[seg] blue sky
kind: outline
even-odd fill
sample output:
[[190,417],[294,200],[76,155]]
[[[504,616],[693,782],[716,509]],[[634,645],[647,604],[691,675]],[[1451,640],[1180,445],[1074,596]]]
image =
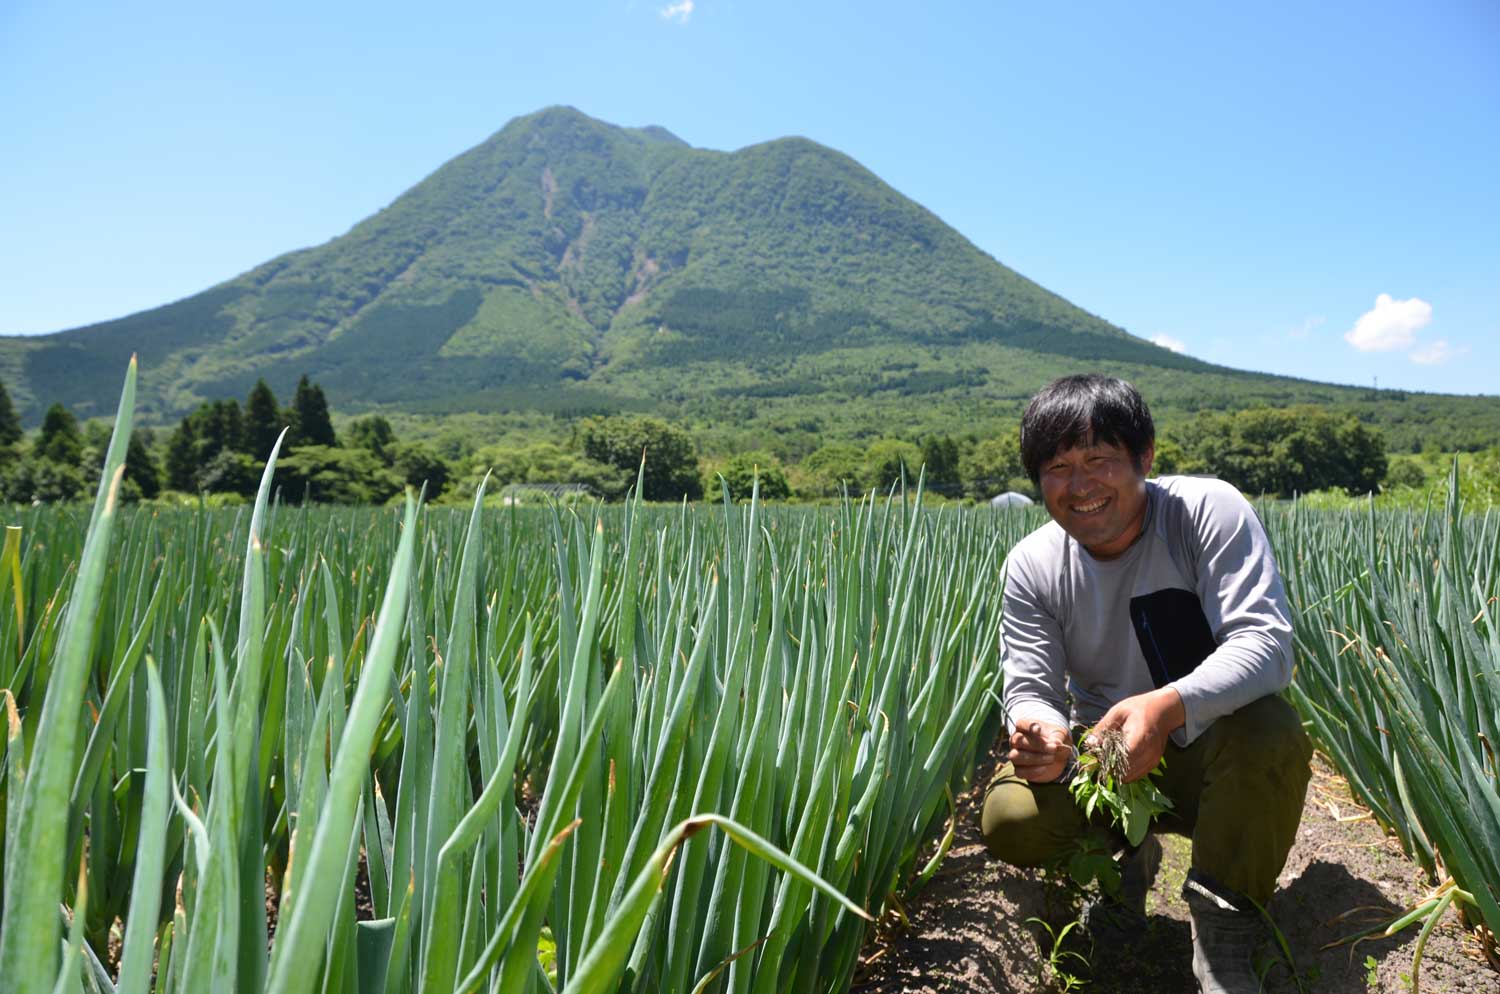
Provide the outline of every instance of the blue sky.
[[774,0],[592,0],[510,3],[261,2],[254,4],[0,2],[0,333],[40,333],[116,317],[188,295],[284,252],[335,237],[513,117],[560,103],[620,125],[661,124],[692,144],[725,150],[797,133],[849,154],[1010,267],[1130,331],[1218,363],[1327,380],[1449,392],[1500,394],[1500,7],[1494,0],[1292,3],[781,2]]

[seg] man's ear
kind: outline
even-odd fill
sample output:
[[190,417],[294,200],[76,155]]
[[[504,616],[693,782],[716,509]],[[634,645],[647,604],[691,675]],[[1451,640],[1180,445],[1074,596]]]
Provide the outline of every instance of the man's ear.
[[1140,458],[1142,476],[1150,478],[1154,459],[1154,443],[1150,443],[1143,451]]

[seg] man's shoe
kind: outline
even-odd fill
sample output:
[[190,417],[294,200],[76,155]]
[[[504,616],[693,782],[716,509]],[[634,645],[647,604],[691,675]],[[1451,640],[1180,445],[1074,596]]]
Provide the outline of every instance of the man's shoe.
[[1191,869],[1181,892],[1190,910],[1193,949],[1192,968],[1202,994],[1258,994],[1263,987],[1254,969],[1254,954],[1264,935],[1263,923],[1260,913],[1249,900],[1213,884]]

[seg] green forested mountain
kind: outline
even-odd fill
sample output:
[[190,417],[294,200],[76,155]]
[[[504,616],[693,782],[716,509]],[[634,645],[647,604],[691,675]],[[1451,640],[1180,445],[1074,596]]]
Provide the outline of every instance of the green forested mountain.
[[728,153],[693,148],[661,128],[618,128],[564,107],[514,120],[489,140],[450,161],[386,208],[325,245],[289,253],[195,296],[122,319],[45,336],[0,338],[0,374],[28,425],[57,400],[84,417],[111,411],[128,355],[140,354],[143,414],[159,420],[179,416],[206,399],[244,395],[259,376],[284,396],[303,373],[322,383],[334,408],[349,413],[375,408],[430,415],[464,411],[574,413],[650,409],[714,431],[848,437],[921,429],[973,430],[1014,417],[1018,404],[1049,376],[1102,367],[1138,381],[1164,416],[1200,409],[1315,401],[1345,406],[1384,426],[1392,443],[1471,444],[1433,431],[1500,438],[1500,404],[1494,400],[1364,391],[1230,370],[1169,352],[1095,317],[1007,268],[848,157],[802,138],[782,139]]

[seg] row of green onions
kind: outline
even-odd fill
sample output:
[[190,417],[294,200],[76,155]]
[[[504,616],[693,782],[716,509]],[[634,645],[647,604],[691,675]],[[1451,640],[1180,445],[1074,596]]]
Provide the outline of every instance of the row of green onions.
[[1299,505],[1262,507],[1293,602],[1298,669],[1290,693],[1323,751],[1333,759],[1359,799],[1427,872],[1435,886],[1433,896],[1394,927],[1423,922],[1425,937],[1450,906],[1456,906],[1468,924],[1486,928],[1491,956],[1500,930],[1500,793],[1495,746],[1500,745],[1500,554],[1500,515],[1465,515],[1455,479],[1450,480],[1446,504],[1417,511],[1319,512]]

